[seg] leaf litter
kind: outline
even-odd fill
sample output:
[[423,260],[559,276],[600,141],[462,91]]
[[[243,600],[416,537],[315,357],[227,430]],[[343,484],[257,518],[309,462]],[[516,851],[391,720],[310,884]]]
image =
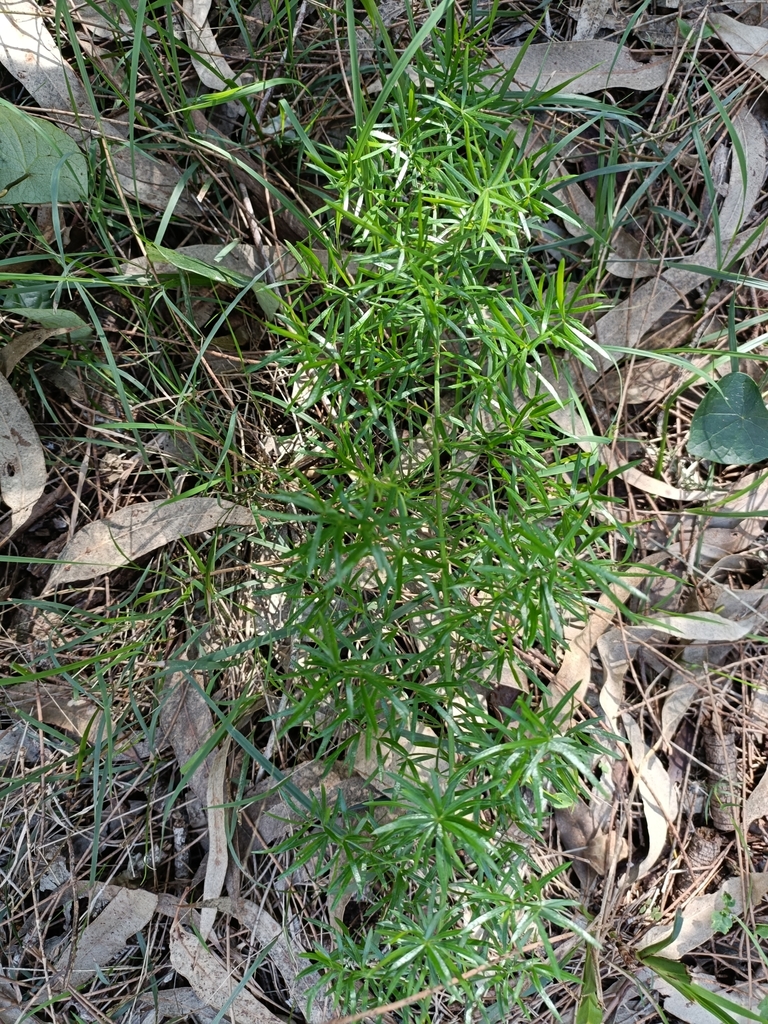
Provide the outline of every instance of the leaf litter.
[[[604,599],[587,623],[576,623],[570,645],[550,678],[550,702],[570,693],[573,705],[605,717],[616,768],[608,758],[597,767],[602,784],[570,809],[557,811],[554,832],[566,860],[574,859],[581,897],[605,886],[595,910],[607,918],[609,907],[633,908],[647,900],[668,921],[637,942],[649,944],[672,934],[669,892],[660,879],[685,856],[690,822],[712,815],[712,792],[725,775],[704,735],[688,738],[685,729],[707,718],[737,758],[738,784],[728,795],[720,823],[730,835],[736,826],[757,851],[756,825],[767,815],[765,755],[758,783],[748,761],[749,729],[737,730],[740,667],[759,657],[760,600],[721,559],[759,549],[768,491],[759,474],[719,478],[717,485],[683,486],[631,468],[617,477],[639,500],[645,519],[659,511],[643,503],[649,495],[660,499],[664,559],[647,558],[614,590],[615,608]],[[158,992],[146,1011],[184,1015],[209,1010],[231,1012],[236,1020],[276,1021],[245,957],[234,971],[220,944],[236,921],[251,934],[242,948],[267,951],[291,997],[304,1007],[311,982],[297,977],[304,945],[291,937],[288,914],[282,922],[228,887],[239,874],[230,855],[229,786],[239,770],[231,738],[198,758],[215,733],[212,706],[248,691],[247,660],[241,677],[213,683],[196,665],[216,665],[216,647],[206,643],[193,658],[171,652],[160,690],[157,743],[190,793],[183,809],[200,850],[196,878],[205,904],[197,910],[177,895],[167,904],[177,916],[166,939],[171,966],[190,985]],[[757,118],[745,111],[735,114],[718,152],[729,154],[726,194],[713,231],[684,257],[672,249],[651,282],[636,288],[596,323],[595,336],[611,357],[597,356],[579,379],[582,397],[591,396],[604,373],[629,350],[641,347],[649,330],[709,283],[708,270],[719,271],[765,244],[757,210],[765,172],[764,134]],[[62,585],[97,580],[107,589],[116,571],[181,538],[231,528],[253,532],[258,522],[246,507],[217,499],[165,497],[126,504],[82,527],[60,551],[44,595]],[[582,5],[573,43],[534,43],[511,76],[517,88],[557,89],[583,95],[610,89],[651,90],[665,88],[676,69],[671,58],[646,53],[646,59],[597,35],[609,9],[598,3]],[[2,59],[42,106],[65,112],[61,122],[75,133],[95,131],[79,81],[30,4],[19,4],[4,15],[8,32],[0,35]],[[101,974],[161,912],[161,896],[142,888],[113,887],[102,910],[53,958],[58,968],[101,982]],[[683,928],[663,956],[687,956],[713,940],[715,913],[759,914],[766,891],[764,870],[712,880],[710,892],[683,899]],[[89,742],[113,723],[94,702],[56,681],[8,687],[4,707]],[[305,750],[288,774],[301,793],[357,801],[364,799],[375,766],[361,757],[358,777],[335,773]],[[209,89],[238,79],[218,47],[204,4],[185,4],[187,43],[197,52],[194,67]],[[216,267],[230,256],[252,278],[283,258],[293,260],[281,281],[293,279],[295,261],[276,241],[274,247],[235,245],[223,259],[221,245],[179,246],[177,252]],[[251,837],[268,851],[297,825],[297,813],[271,778],[248,794],[263,797]],[[157,187],[137,188],[129,155],[113,147],[113,157],[126,190],[160,210],[180,185],[175,170],[157,162]],[[712,14],[709,21],[746,67],[759,71],[757,33],[724,14]],[[3,476],[3,499],[13,511],[13,531],[19,531],[44,490],[45,462],[19,492]],[[668,572],[688,597],[685,608],[657,610],[643,606],[639,594],[659,572]],[[625,280],[655,273],[637,236],[628,232],[624,241],[614,235],[615,263]],[[668,504],[704,502],[735,514],[737,526],[707,525],[697,543],[685,539],[695,515]],[[559,421],[589,451],[595,447],[593,426],[576,420],[569,404]],[[570,190],[575,215],[594,228],[595,206],[584,188]],[[422,725],[425,775],[445,769],[434,757],[434,731]],[[154,863],[168,854],[161,847],[130,866],[158,880]],[[34,427],[14,413],[18,431],[45,460]],[[132,742],[114,750],[118,757],[141,760],[150,750]],[[622,470],[627,462],[601,444],[597,450],[611,470]],[[109,827],[118,834],[132,815],[119,803]],[[509,69],[522,51],[496,48],[495,61]],[[122,267],[125,275],[148,272],[148,261],[136,257]],[[19,1004],[18,992],[0,990],[0,1013]],[[653,381],[643,393],[619,397],[654,402],[661,396]],[[26,413],[6,383],[2,406]],[[376,567],[364,577],[367,590],[382,582]],[[715,686],[731,699],[727,711],[712,697]],[[720,570],[730,573],[727,589],[710,576]],[[329,1018],[328,1008],[310,1012],[313,1024]],[[123,128],[107,124],[114,142],[125,138]],[[298,912],[311,920],[318,910],[303,905]],[[41,57],[21,74],[35,48]],[[270,656],[290,659],[291,653],[270,649]],[[398,770],[396,750],[386,766]],[[640,609],[639,624],[624,621]],[[667,1009],[684,1019],[682,1007]],[[723,870],[737,871],[732,858]]]

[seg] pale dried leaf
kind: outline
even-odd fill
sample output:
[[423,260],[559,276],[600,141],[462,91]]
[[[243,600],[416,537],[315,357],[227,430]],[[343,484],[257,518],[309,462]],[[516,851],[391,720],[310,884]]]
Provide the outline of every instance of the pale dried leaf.
[[16,1024],[23,1018],[25,1007],[22,1003],[20,991],[17,986],[8,981],[0,977],[0,1024]]
[[64,684],[38,682],[40,683],[24,683],[2,688],[3,705],[7,708],[13,708],[23,712],[31,718],[82,737],[88,731],[90,735],[96,735],[100,727],[102,712],[90,701],[83,696],[73,697],[72,687]]
[[144,928],[154,914],[158,899],[157,895],[141,889],[122,889],[94,921],[90,922],[76,940],[73,961],[71,946],[67,946],[57,958],[58,973],[57,978],[59,984],[79,986],[94,976],[99,968],[103,967],[125,950],[129,940]]
[[748,68],[768,80],[768,29],[761,26],[746,25],[723,13],[710,13],[709,21],[719,37],[734,53],[737,58]]
[[[249,900],[230,900],[230,911],[243,925],[251,930],[250,941],[262,948],[269,947],[268,957],[279,971],[288,988],[292,1006],[298,1005],[306,1017],[307,997],[316,980],[311,977],[298,977],[307,968],[307,961],[298,957],[305,950],[296,947],[295,941],[285,929],[259,905]],[[311,1013],[308,1018],[310,1024],[323,1024],[332,1016],[330,998],[321,992],[315,994]]]
[[743,830],[745,834],[752,822],[759,819],[768,817],[768,771],[765,771],[760,781],[755,788],[746,801],[743,814]]
[[[634,279],[651,275],[656,273],[656,267],[650,263],[648,255],[639,242],[623,229],[619,228],[611,233],[610,243],[613,254],[607,262],[606,269],[616,276],[628,279]],[[596,214],[595,207],[580,184],[566,181],[561,190],[561,195],[581,223],[576,223],[564,218],[563,225],[574,238],[583,235],[582,224],[591,229],[596,229]],[[567,171],[560,163],[552,167],[552,176],[567,176]]]
[[630,629],[623,628],[611,630],[597,641],[597,645],[604,670],[603,682],[600,691],[600,704],[614,733],[620,734],[620,715],[624,700],[624,678],[630,663],[637,653],[639,646],[654,642],[665,642],[667,634],[661,634],[653,627],[634,627]]
[[[723,897],[727,893],[733,901],[730,912],[740,916],[746,913],[742,889],[746,881],[748,886],[748,906],[757,907],[768,892],[768,872],[750,874],[746,880],[736,876],[725,882],[717,892],[700,896],[688,901],[685,908],[681,930],[676,939],[664,948],[662,955],[668,959],[677,960],[710,939],[714,933],[713,914],[726,909]],[[672,925],[663,925],[651,929],[639,942],[639,948],[643,949],[668,937],[673,931]]]
[[[664,1010],[687,1024],[722,1024],[722,1019],[695,1002],[688,999],[662,978],[657,976],[654,981],[655,990],[666,997],[664,1001]],[[746,983],[730,988],[722,988],[713,976],[698,972],[692,972],[691,981],[720,997],[736,1003],[746,1009],[756,1013],[762,1000],[768,998],[768,986],[751,983]],[[730,1017],[738,1024],[754,1024],[751,1018],[745,1017],[733,1010]]]
[[751,615],[736,622],[713,612],[699,611],[691,614],[658,614],[651,617],[652,621],[675,638],[707,643],[734,643],[743,638],[755,629],[755,621]]
[[576,28],[572,37],[574,41],[593,40],[611,6],[612,0],[582,0]]
[[22,358],[52,336],[67,333],[62,329],[42,329],[22,333],[15,336],[12,341],[0,349],[0,375],[7,377]]
[[[575,690],[573,699],[577,702],[583,700],[591,675],[591,652],[598,639],[609,629],[617,610],[605,597],[605,604],[598,606],[592,613],[585,627],[570,643],[551,688],[547,699],[550,704],[559,702],[569,691]],[[623,603],[629,596],[633,588],[639,586],[645,577],[643,566],[639,565],[636,569],[637,574],[627,578],[625,583],[611,583],[610,592],[618,603]]]
[[[588,40],[580,42],[556,42],[530,45],[525,51],[512,80],[521,89],[535,89],[540,92],[561,87],[569,94],[588,94],[608,89],[625,88],[642,91],[657,89],[664,85],[670,72],[671,62],[667,59],[654,58],[646,64],[635,61],[627,47],[618,48],[615,43],[603,40]],[[483,79],[489,89],[520,56],[520,47],[507,47],[494,51],[494,57],[503,69]]]
[[212,0],[184,0],[183,7],[185,32],[190,49],[197,57],[192,57],[192,64],[202,83],[209,88],[219,91],[225,88],[233,82],[239,82],[238,77],[220,51],[208,21],[208,16]]
[[196,936],[177,925],[172,930],[170,938],[170,959],[172,967],[187,980],[198,997],[207,1005],[218,1011],[225,1007],[238,1024],[280,1024],[280,1019],[273,1014],[246,989],[242,989],[233,997],[233,993],[238,983],[231,971],[216,957],[203,947]]
[[62,552],[47,584],[46,593],[58,586],[75,581],[88,580],[128,564],[182,537],[226,526],[254,527],[254,515],[245,507],[211,497],[190,497],[171,501],[163,499],[125,507],[106,519],[92,523],[78,531]]
[[[746,180],[743,180],[741,161],[732,152],[731,161],[731,184],[719,216],[719,233],[713,232],[690,259],[691,264],[716,268],[727,265],[728,254],[738,252],[741,245],[737,233],[752,210],[761,190],[765,174],[765,140],[758,120],[747,112],[743,112],[732,119],[746,160]],[[618,338],[625,347],[636,347],[644,334],[688,292],[706,279],[706,274],[671,267],[658,278],[633,291],[633,295],[600,319],[596,325],[597,342],[606,345],[616,344]]]
[[623,713],[622,718],[624,727],[630,746],[631,764],[638,781],[649,837],[648,852],[637,868],[637,879],[644,877],[654,866],[661,855],[667,840],[668,826],[676,821],[678,802],[674,786],[667,772],[654,752],[645,742],[642,731],[629,713]]
[[[203,1002],[191,987],[179,986],[175,988],[143,993],[137,998],[137,1005],[143,1009],[156,1011],[154,1020],[158,1021],[168,1017],[180,1018],[188,1020],[191,1014],[200,1015],[205,1020],[213,1020],[215,1012]],[[142,1018],[142,1024],[146,1024],[146,1018]]]
[[32,513],[34,505],[43,494],[47,476],[43,449],[32,421],[5,377],[0,374],[0,491],[3,502],[11,509],[11,534],[20,529]]
[[[203,894],[204,901],[215,900],[221,895],[227,872],[229,859],[227,838],[225,802],[225,788],[230,737],[227,736],[221,746],[215,754],[208,778],[207,793],[207,809],[209,845]],[[200,934],[203,941],[207,939],[213,927],[216,915],[216,906],[204,906],[200,914]]]
[[[160,716],[160,744],[170,743],[179,766],[183,768],[206,743],[213,732],[213,720],[211,711],[202,694],[205,689],[205,681],[200,673],[194,672],[190,663],[189,671],[174,671],[168,678],[162,694],[162,706]],[[200,826],[205,823],[204,810],[207,805],[208,781],[214,755],[210,753],[188,778],[187,784],[196,801],[190,809],[190,817],[194,826]],[[187,653],[175,654],[174,660],[188,661]]]
[[[77,75],[64,59],[45,25],[41,11],[32,0],[5,0],[0,15],[0,62],[34,97],[41,108],[54,111],[89,110],[88,96]],[[75,125],[74,118],[69,117],[66,122],[59,121],[62,127]]]

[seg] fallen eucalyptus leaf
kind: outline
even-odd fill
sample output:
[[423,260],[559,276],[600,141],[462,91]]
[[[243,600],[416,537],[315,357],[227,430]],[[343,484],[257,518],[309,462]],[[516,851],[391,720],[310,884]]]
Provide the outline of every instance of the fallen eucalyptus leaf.
[[55,329],[44,329],[17,334],[12,340],[0,350],[0,374],[7,378],[21,359],[49,338],[63,332]]
[[733,621],[713,612],[699,611],[691,614],[659,614],[651,617],[651,621],[677,638],[694,641],[716,643],[732,643],[744,638],[756,627],[753,617],[745,617],[738,621]]
[[81,737],[88,733],[93,736],[98,730],[102,713],[96,704],[84,696],[74,697],[71,685],[52,682],[35,682],[33,683],[22,683],[2,688],[2,703],[7,708],[12,708],[22,711],[32,719],[62,729]]
[[[208,778],[207,791],[207,815],[209,847],[203,893],[203,901],[212,901],[220,896],[224,885],[229,861],[226,824],[225,795],[226,772],[230,737],[226,738],[214,756]],[[214,905],[203,907],[200,913],[200,935],[203,941],[207,939],[213,927],[217,911]]]
[[[714,933],[713,914],[726,910],[726,903],[733,915],[743,915],[745,911],[743,889],[748,888],[748,899],[750,907],[757,907],[768,892],[768,872],[757,873],[753,872],[746,877],[734,877],[725,882],[717,892],[699,896],[687,902],[679,933],[663,950],[664,959],[677,960],[710,939]],[[673,925],[662,925],[650,929],[638,944],[641,950],[662,941],[673,933]],[[730,899],[725,901],[726,894]]]
[[57,958],[58,972],[56,978],[60,991],[62,984],[76,986],[82,985],[96,975],[99,970],[124,951],[129,939],[142,930],[151,919],[158,902],[157,895],[141,889],[130,889],[124,888],[115,896],[95,920],[91,921],[74,941],[74,958],[72,954],[72,945],[68,944]]
[[5,377],[0,374],[0,491],[3,501],[11,509],[11,533],[20,529],[31,515],[34,506],[43,493],[47,477],[47,473],[43,449],[32,421]]
[[748,68],[764,78],[768,79],[768,29],[759,25],[746,25],[723,13],[711,13],[709,17],[709,22],[721,40],[733,51],[735,56]]
[[520,59],[521,47],[508,47],[496,50],[493,55],[501,67],[482,81],[490,89],[506,71],[520,58],[512,80],[518,87],[542,92],[563,87],[568,94],[589,94],[607,89],[624,88],[642,91],[653,90],[665,85],[672,63],[666,58],[656,58],[647,63],[640,63],[634,60],[629,49],[606,40],[586,40],[581,41],[534,44],[525,48]]
[[[205,680],[202,674],[195,671],[191,662],[188,670],[173,671],[167,679],[161,695],[160,730],[160,746],[170,743],[180,770],[184,767],[208,741],[213,731],[213,720],[211,710],[202,694],[205,689]],[[187,785],[192,794],[188,808],[191,825],[196,828],[205,828],[208,791],[208,780],[214,758],[212,752],[197,766],[187,779]],[[186,652],[177,653],[172,657],[176,662],[189,660]]]
[[172,967],[187,980],[198,997],[207,1005],[218,1011],[226,1008],[225,1012],[239,1024],[281,1024],[281,1020],[273,1014],[245,988],[233,995],[238,984],[230,969],[201,944],[197,936],[176,924],[171,931],[170,942],[170,959]]
[[217,46],[215,38],[208,21],[208,16],[212,0],[183,0],[184,25],[188,43],[192,54],[192,64],[202,83],[211,89],[219,90],[224,86],[244,81],[232,69]]
[[171,501],[162,499],[142,504],[135,504],[122,509],[106,519],[92,523],[80,530],[64,548],[46,586],[46,593],[62,584],[94,578],[128,564],[145,555],[182,537],[225,526],[254,527],[254,516],[247,508],[211,497],[190,497]]

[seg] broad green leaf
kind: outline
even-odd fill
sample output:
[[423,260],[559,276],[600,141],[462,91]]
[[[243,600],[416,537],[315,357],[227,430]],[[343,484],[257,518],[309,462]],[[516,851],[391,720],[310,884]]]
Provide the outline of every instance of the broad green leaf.
[[77,329],[91,329],[89,324],[73,311],[61,309],[53,310],[53,309],[10,307],[6,311],[15,315],[24,317],[38,323],[44,328],[54,329],[58,328]]
[[710,389],[693,416],[687,449],[692,456],[729,465],[748,465],[768,459],[768,412],[757,385],[748,375],[736,372],[722,377],[718,387]]
[[603,1020],[603,1012],[594,993],[581,996],[575,1019],[575,1024],[602,1024]]
[[88,180],[86,160],[74,141],[60,129],[0,99],[0,204],[27,204],[34,205],[51,203],[55,194],[58,203],[77,202],[87,194]]

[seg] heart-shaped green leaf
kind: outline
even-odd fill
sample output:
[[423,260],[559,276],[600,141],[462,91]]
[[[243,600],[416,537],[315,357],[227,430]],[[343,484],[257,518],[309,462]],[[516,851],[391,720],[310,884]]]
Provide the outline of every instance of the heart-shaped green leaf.
[[768,459],[768,411],[756,383],[746,374],[735,372],[725,376],[707,394],[693,416],[687,448],[692,456],[728,465],[748,465]]
[[59,128],[0,99],[0,204],[47,204],[52,202],[55,189],[57,202],[67,203],[80,200],[87,194],[88,176],[85,158],[74,141]]

